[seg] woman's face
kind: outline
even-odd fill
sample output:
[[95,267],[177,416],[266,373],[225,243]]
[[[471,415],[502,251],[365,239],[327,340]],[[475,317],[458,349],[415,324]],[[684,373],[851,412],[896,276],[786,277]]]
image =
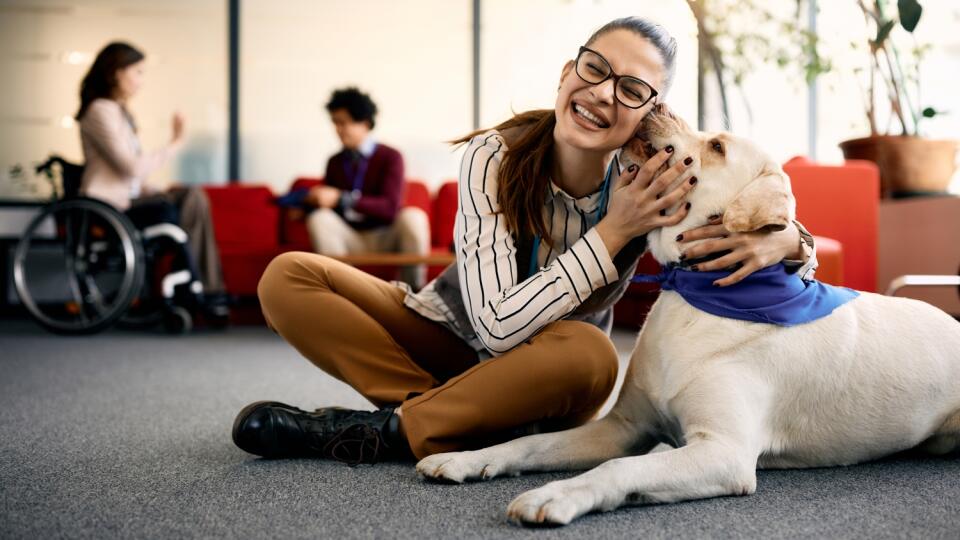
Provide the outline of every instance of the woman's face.
[[142,60],[116,71],[115,97],[126,100],[134,96],[139,90],[142,85],[144,77],[144,63]]
[[[580,149],[608,152],[623,146],[638,130],[642,120],[655,103],[655,98],[639,109],[631,109],[618,102],[614,95],[614,81],[612,77],[597,85],[586,82],[577,75],[573,61],[567,63],[562,72],[556,105],[557,125],[553,134],[558,141]],[[632,31],[623,29],[606,32],[588,46],[605,58],[616,74],[636,77],[646,82],[662,94],[665,73],[661,53],[650,41]],[[600,119],[598,123],[583,114]]]

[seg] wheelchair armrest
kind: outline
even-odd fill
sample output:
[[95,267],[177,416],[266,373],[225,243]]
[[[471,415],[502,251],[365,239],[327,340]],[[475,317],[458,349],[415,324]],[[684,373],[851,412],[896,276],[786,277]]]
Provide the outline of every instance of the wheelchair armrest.
[[903,275],[892,280],[885,293],[888,296],[894,296],[896,292],[902,288],[912,286],[960,286],[960,275]]
[[154,225],[148,226],[141,231],[143,238],[148,241],[160,237],[166,237],[170,238],[179,244],[186,244],[188,239],[186,232],[178,226],[167,223],[162,223]]

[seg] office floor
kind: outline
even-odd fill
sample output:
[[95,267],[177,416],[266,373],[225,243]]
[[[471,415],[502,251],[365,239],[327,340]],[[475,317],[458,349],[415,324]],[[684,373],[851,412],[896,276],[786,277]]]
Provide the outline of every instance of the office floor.
[[[0,320],[0,538],[208,537],[371,538],[631,537],[636,538],[716,537],[743,538],[825,537],[836,538],[956,538],[960,529],[960,460],[895,459],[847,468],[760,472],[757,493],[750,497],[724,498],[662,506],[637,507],[585,517],[561,529],[523,529],[507,523],[504,508],[517,493],[571,474],[534,475],[459,486],[428,484],[418,479],[409,464],[348,467],[338,463],[304,460],[266,461],[253,458],[231,445],[230,428],[235,413],[251,400],[276,399],[311,408],[331,404],[366,407],[364,400],[350,389],[320,372],[263,327],[241,327],[218,333],[202,332],[183,337],[115,331],[85,339],[52,336],[23,321]],[[634,336],[618,331],[615,339],[625,361]]]

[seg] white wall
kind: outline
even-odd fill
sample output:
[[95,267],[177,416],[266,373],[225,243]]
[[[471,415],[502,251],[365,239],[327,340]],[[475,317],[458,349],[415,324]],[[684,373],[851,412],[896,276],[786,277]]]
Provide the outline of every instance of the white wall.
[[10,166],[19,163],[27,168],[56,152],[71,160],[83,162],[78,129],[71,119],[79,105],[79,84],[97,52],[111,40],[127,40],[147,54],[146,85],[130,106],[138,125],[143,144],[147,149],[166,142],[170,135],[170,117],[174,110],[182,110],[188,119],[188,143],[183,153],[169,166],[155,174],[155,181],[220,182],[225,179],[226,143],[226,3],[220,0],[166,0],[162,3],[142,0],[0,0],[0,72],[4,73],[0,103],[0,197],[47,196],[45,188],[30,194],[7,177]]
[[242,152],[241,177],[246,182],[266,182],[278,192],[285,191],[296,175],[322,176],[328,158],[341,149],[324,106],[334,89],[352,84],[369,93],[379,108],[375,133],[379,141],[399,149],[404,155],[408,178],[421,178],[433,187],[456,174],[459,157],[444,141],[468,132],[472,126],[472,72],[471,3],[466,0],[420,0],[411,3],[386,0],[288,0],[281,2],[266,0],[242,1],[241,25],[240,122]]
[[481,56],[481,125],[491,126],[510,117],[512,111],[554,107],[561,69],[565,63],[575,57],[578,49],[598,27],[616,18],[627,16],[642,16],[664,25],[679,43],[677,74],[667,101],[679,114],[696,126],[697,108],[696,72],[697,66],[696,23],[683,0],[526,0],[522,2],[507,0],[483,0]]
[[[369,92],[380,108],[376,131],[378,139],[403,151],[408,177],[424,179],[431,188],[457,175],[460,154],[443,142],[472,131],[472,2],[468,0],[422,0],[414,2],[324,0],[290,0],[280,3],[263,0],[245,0],[241,17],[241,97],[242,179],[267,183],[283,192],[296,175],[321,175],[328,157],[341,149],[323,106],[333,89],[352,83]],[[659,2],[652,0],[533,0],[529,1],[483,0],[481,18],[481,128],[496,124],[514,111],[553,106],[560,69],[597,27],[617,17],[642,14],[666,25],[680,43],[678,74],[669,102],[694,123],[696,115],[696,57],[695,24],[683,1]]]

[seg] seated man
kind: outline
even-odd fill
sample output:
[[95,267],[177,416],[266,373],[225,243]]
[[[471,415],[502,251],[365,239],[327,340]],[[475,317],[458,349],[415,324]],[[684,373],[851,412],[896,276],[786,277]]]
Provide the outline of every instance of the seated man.
[[[326,106],[344,149],[329,159],[325,177],[325,185],[315,187],[306,196],[305,203],[316,208],[306,219],[314,250],[318,253],[333,256],[368,252],[391,251],[420,255],[428,255],[430,241],[429,218],[420,208],[400,208],[404,191],[404,170],[402,156],[397,150],[376,141],[372,135],[377,109],[371,98],[354,87],[335,91]],[[424,265],[402,268],[400,278],[416,290],[424,285],[426,274]]]

